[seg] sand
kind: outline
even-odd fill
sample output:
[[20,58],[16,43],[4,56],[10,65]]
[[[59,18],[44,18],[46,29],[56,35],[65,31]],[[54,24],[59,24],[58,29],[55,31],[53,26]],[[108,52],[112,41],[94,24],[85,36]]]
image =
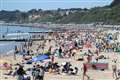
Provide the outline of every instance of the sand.
[[[60,64],[63,62],[70,61],[73,66],[77,66],[79,69],[79,71],[77,75],[75,76],[65,75],[61,75],[50,73],[52,74],[48,73],[45,73],[45,75],[44,80],[82,80],[82,72],[81,68],[82,68],[83,61],[76,61],[76,59],[74,59],[79,57],[78,56],[79,56],[78,54],[74,56],[76,56],[75,58],[70,58],[71,59],[66,58],[62,59],[55,58],[55,61],[59,63]],[[88,71],[88,75],[92,77],[90,78],[93,80],[116,80],[112,78],[112,71],[111,67],[112,63],[112,60],[116,58],[118,59],[118,68],[120,68],[119,61],[120,63],[120,55],[117,53],[109,53],[103,52],[100,54],[106,55],[104,56],[109,56],[108,63],[109,61],[109,69],[104,71],[96,70],[90,70]],[[13,55],[9,56],[11,55],[7,56],[1,57],[2,60],[6,60],[12,64],[13,65],[17,63],[20,63],[22,59],[23,58],[19,55],[16,60],[13,59]],[[0,70],[0,80],[17,80],[16,77],[11,76],[7,76],[3,74],[9,72],[6,70]],[[38,42],[34,42],[34,45],[29,49],[36,50],[38,46],[38,44],[42,43],[38,41],[36,41]],[[53,40],[50,44],[48,43],[45,45],[47,46],[46,49],[47,50],[49,46],[55,44]],[[32,66],[33,65],[25,65],[25,68]],[[15,67],[16,66],[13,66],[13,70]]]

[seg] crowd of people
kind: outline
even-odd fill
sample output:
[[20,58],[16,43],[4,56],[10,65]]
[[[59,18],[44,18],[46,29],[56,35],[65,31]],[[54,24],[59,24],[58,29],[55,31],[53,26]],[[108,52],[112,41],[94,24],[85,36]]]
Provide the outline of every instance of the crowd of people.
[[[115,49],[120,47],[120,45],[118,41],[117,43],[118,37],[111,33],[95,32],[74,32],[66,31],[68,32],[60,33],[53,33],[52,36],[55,39],[53,40],[47,40],[49,41],[44,40],[42,43],[38,44],[38,46],[36,50],[32,50],[30,47],[32,47],[32,45],[29,47],[29,50],[25,45],[22,49],[22,53],[23,57],[24,61],[29,61],[36,55],[40,55],[38,53],[50,55],[49,56],[51,60],[44,65],[37,64],[37,62],[36,61],[32,68],[31,69],[26,71],[22,68],[25,66],[19,65],[19,68],[15,70],[14,75],[16,75],[18,76],[18,80],[44,80],[44,76],[46,72],[60,74],[64,74],[62,73],[69,75],[77,75],[80,69],[78,67],[74,66],[72,66],[71,62],[64,62],[64,63],[60,65],[58,61],[57,63],[55,60],[56,57],[60,59],[69,58],[67,59],[72,58],[77,61],[78,60],[84,61],[82,66],[83,78],[82,80],[85,80],[85,77],[89,78],[87,79],[89,80],[90,78],[87,73],[89,68],[86,64],[90,64],[94,62],[99,63],[99,60],[103,59],[109,59],[109,57],[102,55],[101,56],[101,52],[109,52],[113,53],[117,50]],[[116,65],[117,61],[118,60],[114,60],[113,63],[114,63],[112,66],[113,74],[113,78],[114,78],[117,80],[118,80],[120,73],[118,70]],[[14,55],[16,60],[16,54],[19,53],[19,52],[16,46],[15,49],[15,53]],[[80,52],[83,52],[83,57],[81,58],[83,59],[79,59],[80,56]],[[23,76],[26,75],[27,75],[27,71],[30,71],[29,76],[25,77]],[[97,70],[95,66],[93,64],[92,67]],[[48,47],[47,52],[45,52],[46,48],[47,47]],[[76,60],[75,56],[78,56],[79,54],[79,56]],[[53,44],[49,44],[53,42],[55,43]],[[34,44],[34,43],[35,42],[31,43]],[[25,54],[23,54],[23,53],[27,53]],[[26,58],[27,55],[27,60]],[[84,52],[82,51],[86,51]]]

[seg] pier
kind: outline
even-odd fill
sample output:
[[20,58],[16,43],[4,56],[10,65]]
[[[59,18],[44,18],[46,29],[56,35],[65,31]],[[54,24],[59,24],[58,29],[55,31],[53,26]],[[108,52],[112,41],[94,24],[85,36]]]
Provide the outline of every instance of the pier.
[[20,42],[31,41],[35,41],[48,40],[55,40],[53,39],[46,39],[34,38],[35,39],[31,38],[33,39],[0,39],[0,41],[13,41]]
[[49,36],[49,32],[32,32],[28,33],[16,33],[8,34],[4,35],[4,38],[2,34],[1,36],[3,37],[0,37],[0,41],[12,41],[21,42],[34,41],[48,40],[54,40],[50,37]]

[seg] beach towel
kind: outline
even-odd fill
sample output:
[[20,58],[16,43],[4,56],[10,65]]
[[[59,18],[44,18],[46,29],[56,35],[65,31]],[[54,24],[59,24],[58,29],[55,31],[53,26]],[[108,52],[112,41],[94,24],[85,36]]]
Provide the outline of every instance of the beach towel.
[[44,54],[43,55],[39,55],[33,58],[32,59],[33,62],[42,61],[50,58],[49,57],[49,56]]

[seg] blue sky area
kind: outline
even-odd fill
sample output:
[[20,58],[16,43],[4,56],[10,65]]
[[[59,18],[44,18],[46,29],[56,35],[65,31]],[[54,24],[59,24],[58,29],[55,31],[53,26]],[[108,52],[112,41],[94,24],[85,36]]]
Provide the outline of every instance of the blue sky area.
[[91,8],[99,6],[103,6],[108,5],[113,1],[111,0],[0,0],[0,10],[18,10],[16,9],[20,10],[25,11],[32,9],[40,9],[40,8],[45,10],[61,8],[65,9],[66,8]]

